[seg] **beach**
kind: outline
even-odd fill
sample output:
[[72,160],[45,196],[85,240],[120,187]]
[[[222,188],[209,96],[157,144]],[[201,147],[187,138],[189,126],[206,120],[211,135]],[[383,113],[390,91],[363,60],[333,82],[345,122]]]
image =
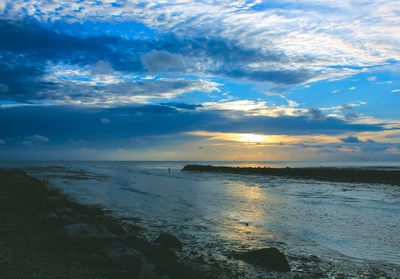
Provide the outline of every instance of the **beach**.
[[[319,181],[259,175],[255,174],[182,172],[182,168],[188,164],[180,162],[31,162],[18,165],[18,171],[1,171],[2,197],[13,197],[12,206],[22,206],[20,211],[12,207],[2,212],[6,224],[12,224],[11,220],[18,220],[17,224],[4,226],[2,241],[4,257],[1,268],[10,274],[10,278],[32,278],[26,274],[39,274],[35,278],[51,278],[45,274],[60,274],[60,278],[138,278],[142,266],[154,266],[158,277],[181,278],[394,278],[400,274],[397,242],[399,199],[398,187],[392,185]],[[290,271],[275,271],[256,264],[242,257],[243,253],[273,246],[284,254],[290,267]],[[134,253],[130,249],[137,251],[145,258],[132,270],[128,271],[109,257],[109,249]],[[163,232],[177,238],[182,247],[165,249],[156,240]],[[77,240],[68,236],[68,230],[65,226],[81,224],[70,229],[83,229],[95,235]],[[43,207],[36,201],[50,198],[52,203]],[[154,259],[154,251],[164,257]],[[10,185],[22,185],[19,191]],[[11,205],[2,199],[2,206]],[[25,224],[31,231],[24,232]]]
[[57,190],[32,177],[27,176],[24,172],[17,170],[0,170],[0,214],[2,223],[0,233],[1,244],[0,255],[0,277],[5,279],[30,278],[141,278],[145,279],[166,278],[213,278],[212,275],[203,274],[177,262],[174,251],[162,245],[156,245],[138,237],[139,227],[124,225],[110,216],[99,207],[82,205],[73,201]]

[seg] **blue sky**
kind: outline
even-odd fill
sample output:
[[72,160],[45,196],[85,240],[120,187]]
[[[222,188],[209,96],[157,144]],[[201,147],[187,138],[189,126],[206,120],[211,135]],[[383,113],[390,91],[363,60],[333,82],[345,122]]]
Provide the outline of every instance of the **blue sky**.
[[115,160],[400,160],[400,36],[400,1],[333,1],[329,0],[237,1],[212,0],[140,1],[113,0],[93,1],[36,1],[15,0],[0,2],[0,159]]

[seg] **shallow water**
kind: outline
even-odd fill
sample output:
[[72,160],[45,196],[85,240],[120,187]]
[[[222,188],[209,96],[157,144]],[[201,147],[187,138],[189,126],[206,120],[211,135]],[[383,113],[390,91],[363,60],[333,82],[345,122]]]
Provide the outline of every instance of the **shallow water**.
[[[161,231],[168,231],[176,235],[183,241],[186,248],[182,253],[188,255],[195,249],[207,262],[216,260],[230,264],[246,273],[259,274],[263,272],[243,263],[237,263],[231,256],[233,252],[269,246],[276,246],[287,254],[293,269],[302,272],[318,271],[326,276],[342,272],[357,276],[371,276],[375,272],[395,276],[400,275],[400,188],[392,186],[299,180],[284,178],[250,175],[180,172],[186,162],[48,162],[32,163],[18,164],[36,176],[47,179],[68,194],[83,202],[101,204],[120,217],[127,219],[138,219],[147,230],[148,238],[154,238]],[[50,166],[61,166],[65,168],[55,168]]]

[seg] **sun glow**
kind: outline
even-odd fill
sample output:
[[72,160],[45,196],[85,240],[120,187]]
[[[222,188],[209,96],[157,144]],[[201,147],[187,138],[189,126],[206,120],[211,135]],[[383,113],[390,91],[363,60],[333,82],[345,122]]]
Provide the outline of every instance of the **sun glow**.
[[301,143],[304,144],[310,144],[333,143],[338,142],[340,137],[346,136],[346,134],[342,134],[335,137],[323,135],[286,135],[266,134],[244,133],[226,133],[220,132],[198,131],[194,131],[186,134],[196,136],[205,137],[209,140],[215,141],[228,142],[232,142],[241,143],[247,145],[261,146],[264,145],[278,145],[284,144],[288,145]]
[[256,143],[267,142],[268,140],[268,136],[263,135],[251,134],[243,134],[239,135],[238,141],[243,142]]

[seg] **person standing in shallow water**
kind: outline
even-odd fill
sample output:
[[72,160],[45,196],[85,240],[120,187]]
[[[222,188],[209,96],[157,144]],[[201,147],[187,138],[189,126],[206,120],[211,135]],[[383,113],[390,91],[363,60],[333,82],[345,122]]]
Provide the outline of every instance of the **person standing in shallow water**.
[[168,168],[168,173],[170,173],[170,168]]

